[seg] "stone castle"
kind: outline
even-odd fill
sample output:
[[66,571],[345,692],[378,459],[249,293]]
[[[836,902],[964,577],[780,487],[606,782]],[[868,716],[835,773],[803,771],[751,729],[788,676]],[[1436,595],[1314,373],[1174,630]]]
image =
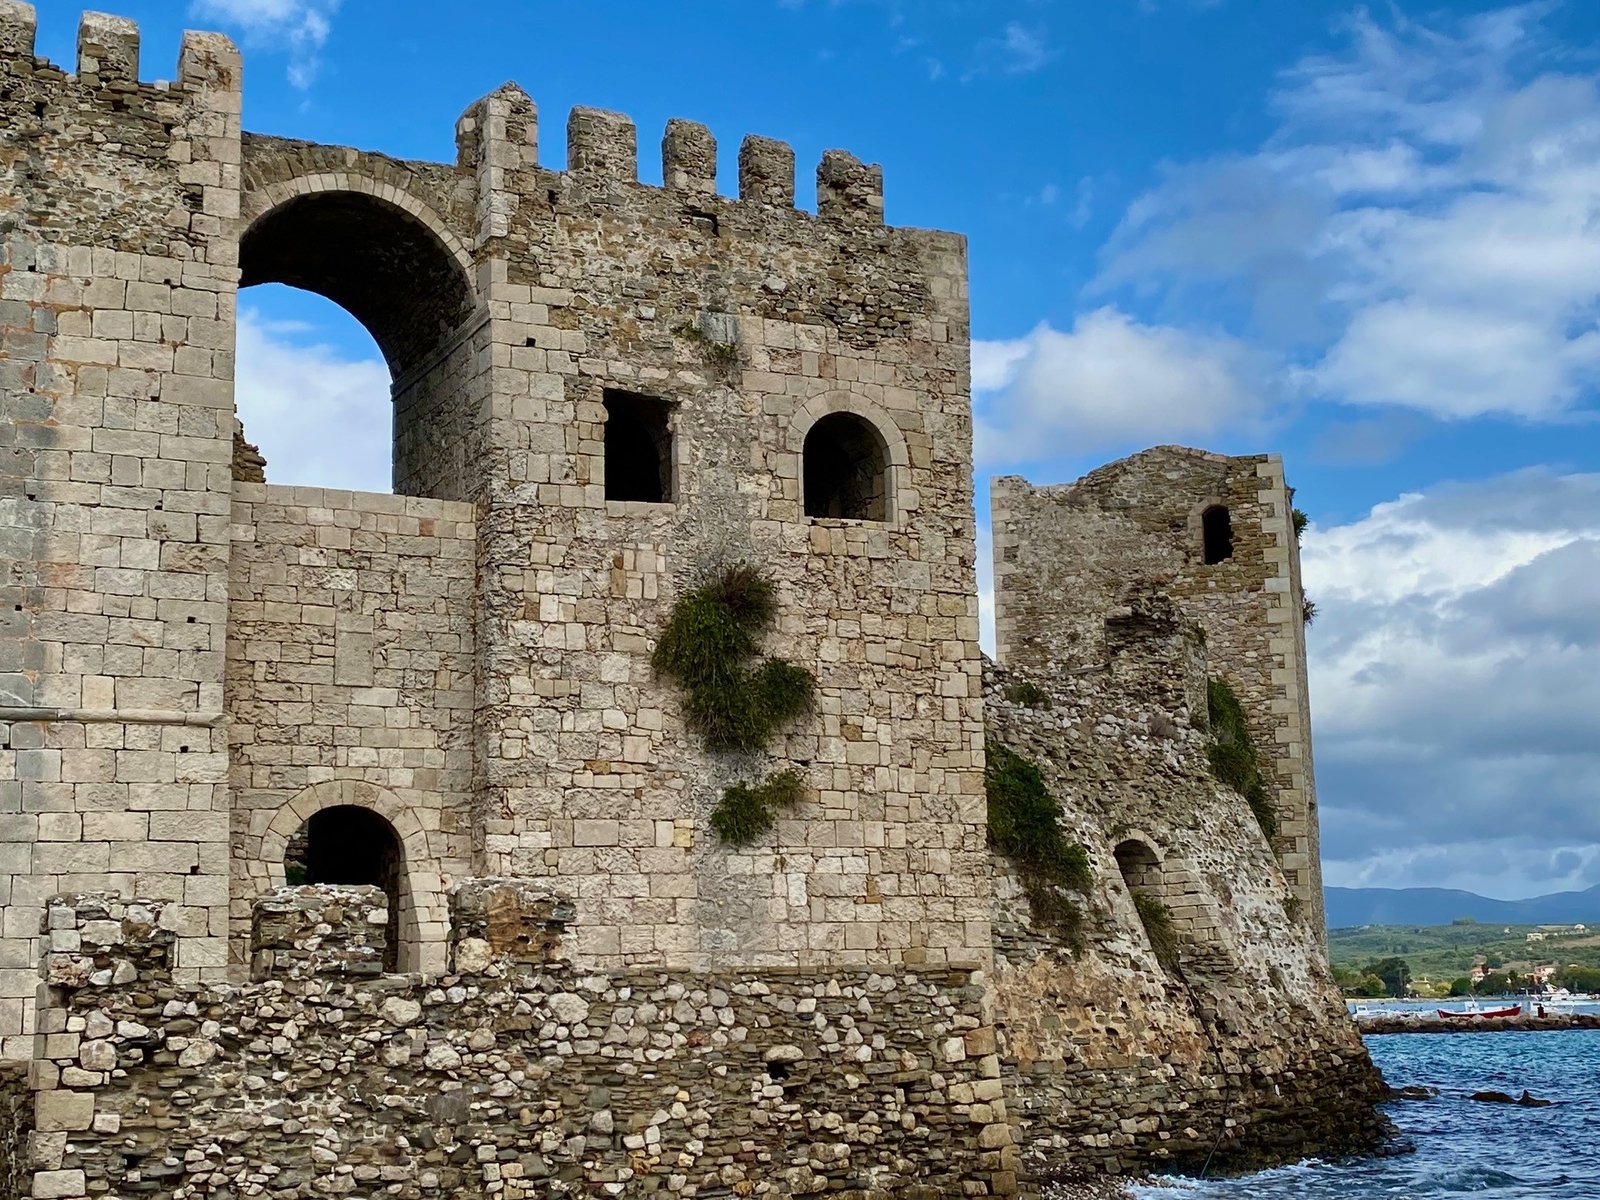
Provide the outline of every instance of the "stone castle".
[[[737,199],[716,193],[717,144],[704,126],[673,120],[662,142],[663,187],[640,184],[634,124],[597,109],[570,114],[564,171],[540,164],[537,108],[512,84],[474,104],[457,124],[457,162],[432,164],[242,132],[240,55],[222,36],[186,34],[173,81],[141,82],[137,27],[100,13],[82,18],[75,73],[35,56],[33,8],[0,0],[0,1050],[18,1063],[0,1097],[0,1180],[31,1196],[1028,1195],[1053,1176],[1251,1165],[1374,1143],[1379,1084],[1322,960],[1320,886],[1298,553],[1281,461],[1159,447],[1063,487],[993,486],[999,664],[979,652],[965,244],[960,236],[885,226],[881,169],[830,151],[818,166],[816,214],[797,208],[793,150],[761,136],[740,145]],[[314,291],[347,308],[372,334],[393,373],[394,495],[272,485],[241,435],[232,397],[238,289],[272,281]],[[674,605],[713,572],[756,563],[778,597],[767,645],[814,679],[811,709],[770,747],[805,792],[753,845],[726,845],[708,823],[719,796],[761,769],[749,756],[710,752],[650,656]],[[993,847],[985,782],[1003,751],[1042,779],[1089,873],[1046,904],[1024,865]],[[1269,820],[1211,771],[1208,687],[1229,685],[1259,752]]]

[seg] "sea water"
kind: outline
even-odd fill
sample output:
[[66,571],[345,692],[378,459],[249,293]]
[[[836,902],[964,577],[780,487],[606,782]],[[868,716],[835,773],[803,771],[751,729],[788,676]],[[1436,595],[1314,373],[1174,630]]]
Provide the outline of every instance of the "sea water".
[[[1332,1163],[1310,1162],[1239,1179],[1208,1181],[1180,1180],[1136,1190],[1142,1200],[1437,1200],[1467,1196],[1479,1200],[1600,1200],[1600,1031],[1562,1031],[1384,1035],[1366,1039],[1372,1057],[1392,1086],[1419,1085],[1439,1089],[1436,1099],[1393,1103],[1385,1109],[1416,1151],[1405,1156]],[[1486,1089],[1520,1096],[1523,1090],[1556,1103],[1547,1108],[1527,1108],[1471,1101],[1470,1094]]]

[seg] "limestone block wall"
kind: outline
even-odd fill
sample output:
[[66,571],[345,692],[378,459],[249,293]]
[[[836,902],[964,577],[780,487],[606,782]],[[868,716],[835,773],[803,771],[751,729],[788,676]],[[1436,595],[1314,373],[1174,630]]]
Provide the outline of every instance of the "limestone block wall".
[[[1024,672],[991,667],[984,695],[990,735],[1039,765],[1063,812],[1063,833],[1088,851],[1094,883],[1088,895],[1073,895],[1082,913],[1082,944],[1074,947],[1036,921],[1012,864],[996,856],[994,1001],[1024,1156],[1042,1175],[1252,1169],[1309,1156],[1367,1150],[1383,1137],[1384,1123],[1372,1108],[1384,1091],[1331,977],[1317,938],[1286,913],[1292,894],[1244,800],[1210,778],[1200,733],[1192,727],[1197,648],[1177,607],[1147,596],[1133,625],[1123,620],[1108,637],[1109,661],[1075,671]],[[1169,907],[1178,936],[1177,963],[1167,968],[1158,959],[1131,893],[1137,887]],[[1039,688],[1030,707],[1011,699],[1020,680]],[[1125,871],[1118,855],[1148,856],[1151,868]]]
[[[1315,791],[1298,546],[1279,455],[1231,457],[1171,446],[1156,448],[1099,469],[1073,484],[1037,488],[1014,476],[993,480],[991,498],[995,552],[997,654],[1002,664],[1038,670],[1048,661],[1082,666],[1105,661],[1105,617],[1126,607],[1130,593],[1153,586],[1171,596],[1204,632],[1211,669],[1232,684],[1244,707],[1254,740],[1266,759],[1279,818],[1277,860],[1300,902],[1307,926],[1320,934],[1323,924],[1319,830]],[[1233,554],[1219,563],[1205,563],[1202,514],[1217,505],[1229,510]]]
[[186,936],[174,964],[181,978],[219,977],[226,965],[227,777],[222,711],[231,450],[235,247],[218,234],[236,212],[239,153],[239,58],[225,38],[188,34],[170,83],[140,82],[137,27],[99,14],[83,18],[74,75],[34,55],[35,13],[29,5],[0,2],[0,324],[0,850],[0,1054],[28,1053],[39,919],[47,896],[63,889],[116,887],[166,900],[168,921]]
[[694,974],[649,969],[595,974],[488,955],[443,976],[369,976],[381,919],[363,890],[303,888],[269,898],[275,972],[256,984],[174,987],[159,909],[95,896],[64,897],[51,906],[53,1008],[38,1083],[32,1194],[70,1200],[151,1188],[202,1195],[264,1190],[286,1195],[386,1191],[421,1197],[643,1194],[1014,1196],[1022,1191],[981,978],[969,971],[850,968]]
[[[567,171],[538,166],[536,117],[526,96],[505,88],[463,120],[461,145],[476,166],[486,251],[493,387],[482,484],[479,751],[484,789],[478,800],[487,872],[546,878],[579,899],[577,947],[588,962],[672,965],[980,962],[988,952],[983,822],[964,243],[954,236],[884,227],[878,172],[837,154],[819,171],[819,215],[795,209],[793,152],[756,138],[742,148],[740,198],[714,193],[715,143],[705,128],[675,121],[663,143],[667,188],[640,186],[633,124],[619,115],[579,109],[569,122]],[[766,649],[811,669],[819,679],[818,708],[759,762],[715,761],[684,728],[678,692],[652,675],[648,655],[674,601],[711,569],[740,560],[758,563],[778,585],[781,620]],[[806,517],[801,452],[812,424],[834,412],[856,413],[876,431],[891,499],[886,521]],[[657,399],[668,410],[674,492],[665,503],[606,501],[606,389]],[[801,771],[812,794],[761,846],[741,852],[717,844],[706,819],[724,784],[786,767]]]
[[379,811],[399,833],[406,857],[399,919],[401,967],[441,969],[449,926],[442,896],[451,882],[471,874],[476,530],[474,509],[464,503],[313,488],[237,483],[234,489],[226,691],[233,797],[232,856],[233,963],[247,962],[252,903],[269,887],[283,884],[286,843],[313,813],[334,805],[354,805]]

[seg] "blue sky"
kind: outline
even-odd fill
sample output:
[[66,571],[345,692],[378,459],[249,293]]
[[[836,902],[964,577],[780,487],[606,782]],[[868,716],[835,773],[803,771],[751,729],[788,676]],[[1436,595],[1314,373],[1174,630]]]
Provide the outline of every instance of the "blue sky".
[[[643,179],[659,179],[658,132],[673,115],[706,121],[722,140],[723,191],[731,191],[738,139],[752,131],[795,143],[805,198],[812,164],[831,146],[884,163],[890,221],[960,230],[970,236],[980,515],[986,525],[986,477],[1011,472],[1054,483],[1152,443],[1175,441],[1226,451],[1280,450],[1313,524],[1304,542],[1306,580],[1320,611],[1310,635],[1318,775],[1329,883],[1450,885],[1511,897],[1600,883],[1600,442],[1594,424],[1600,351],[1600,6],[1589,1],[1355,5],[1317,0],[596,0],[482,0],[445,9],[415,0],[123,0],[110,6],[143,24],[145,76],[170,75],[183,25],[226,29],[247,51],[246,128],[430,159],[452,159],[454,118],[475,98],[514,78],[541,104],[543,161],[562,163],[565,114],[574,103],[621,109],[639,122]],[[260,288],[241,298],[240,408],[277,481],[385,486],[387,376],[363,330],[323,301]],[[41,50],[69,62],[77,5],[43,0]]]

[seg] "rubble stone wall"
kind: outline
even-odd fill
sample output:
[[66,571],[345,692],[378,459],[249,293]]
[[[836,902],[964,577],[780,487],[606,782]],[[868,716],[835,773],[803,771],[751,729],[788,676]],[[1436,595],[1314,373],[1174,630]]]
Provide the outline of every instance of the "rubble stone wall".
[[[1293,897],[1245,800],[1210,777],[1192,705],[1204,702],[1205,659],[1179,608],[1150,598],[1108,632],[1106,663],[1074,672],[1031,673],[990,667],[985,696],[990,735],[1039,765],[1063,812],[1064,834],[1087,849],[1095,885],[1075,900],[1083,914],[1082,946],[1073,947],[1037,922],[1012,865],[997,856],[993,992],[1025,1159],[1044,1174],[1252,1169],[1316,1154],[1369,1150],[1384,1134],[1374,1108],[1383,1086],[1348,1015],[1315,936],[1288,913]],[[1130,880],[1170,909],[1180,945],[1177,965],[1169,969],[1158,960],[1115,853],[1129,842],[1152,850],[1160,868]],[[1020,680],[1035,685],[1032,707],[1009,699]]]
[[139,81],[138,29],[132,23],[91,13],[81,24],[75,75],[33,55],[36,19],[32,7],[6,0],[0,4],[0,356],[0,818],[0,890],[6,906],[0,936],[0,1054],[25,1058],[31,1048],[39,921],[48,895],[82,887],[114,887],[164,899],[185,936],[174,967],[186,979],[221,977],[226,967],[228,801],[226,736],[220,727],[227,615],[236,249],[220,232],[238,211],[240,58],[225,38],[186,34],[173,81],[155,85]]
[[418,1197],[676,1194],[1009,1196],[1019,1191],[995,1040],[979,975],[949,968],[730,971],[703,975],[654,970],[596,973],[486,954],[444,976],[371,976],[382,951],[381,895],[373,889],[299,888],[268,897],[272,973],[258,983],[187,988],[172,984],[160,909],[93,896],[64,897],[50,909],[57,951],[48,972],[58,1000],[42,1070],[33,1195],[70,1199],[151,1189],[207,1197],[264,1188],[276,1195],[310,1196],[382,1189]]
[[[1318,938],[1323,924],[1319,828],[1315,792],[1299,556],[1281,458],[1275,454],[1233,457],[1172,446],[1155,448],[1096,470],[1073,484],[1035,488],[1015,476],[993,480],[991,497],[995,545],[997,656],[1002,664],[1042,671],[1045,663],[1091,665],[1105,661],[1105,618],[1128,607],[1131,594],[1156,588],[1177,600],[1186,618],[1203,630],[1212,671],[1228,680],[1241,700],[1255,743],[1263,755],[1278,817],[1277,859]],[[1205,563],[1202,514],[1216,505],[1229,510],[1233,550],[1223,562]]]
[[314,811],[348,803],[378,811],[397,830],[406,854],[405,894],[402,898],[400,964],[407,969],[442,968],[448,925],[441,898],[449,884],[470,874],[476,539],[475,510],[466,503],[310,488],[238,483],[234,489],[227,689],[233,796],[233,963],[247,961],[252,901],[268,887],[282,884],[285,845]]

